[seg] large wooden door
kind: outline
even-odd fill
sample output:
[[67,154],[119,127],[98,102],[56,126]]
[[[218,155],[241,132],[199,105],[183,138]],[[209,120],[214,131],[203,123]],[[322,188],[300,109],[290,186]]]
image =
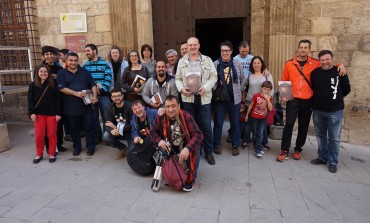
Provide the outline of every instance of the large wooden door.
[[[228,1],[222,0],[152,0],[153,30],[155,58],[158,59],[165,59],[165,51],[172,48],[179,52],[179,44],[183,41],[192,36],[197,36],[196,29],[196,23],[200,23],[204,24],[204,21],[214,24],[217,20],[237,18],[239,20],[229,20],[232,21],[242,21],[242,37],[240,37],[240,41],[245,40],[250,40],[250,30],[251,0],[232,0]],[[203,39],[210,39],[215,37],[204,35]],[[205,51],[205,55],[208,49],[202,49],[202,52]],[[202,45],[202,39],[201,43],[201,49]],[[217,45],[213,47],[219,47]]]

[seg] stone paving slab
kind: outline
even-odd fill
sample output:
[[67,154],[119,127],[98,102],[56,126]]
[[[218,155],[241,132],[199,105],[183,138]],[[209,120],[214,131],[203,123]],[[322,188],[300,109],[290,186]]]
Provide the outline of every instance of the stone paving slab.
[[72,156],[71,143],[66,141],[65,146],[70,150],[59,154],[56,163],[50,164],[45,153],[44,158],[38,165],[31,164],[34,154],[34,140],[31,134],[33,126],[29,123],[7,123],[12,146],[10,150],[0,153],[0,223],[15,223],[34,222],[57,223],[110,222],[115,223],[128,222],[180,223],[197,222],[204,223],[223,222],[284,223],[309,222],[341,223],[350,222],[370,222],[370,147],[342,143],[339,160],[338,172],[334,174],[328,172],[327,166],[315,166],[310,164],[310,160],[316,157],[316,139],[310,136],[302,154],[302,160],[298,161],[290,159],[282,163],[274,161],[279,152],[280,141],[270,140],[271,151],[266,152],[262,159],[255,158],[251,144],[249,150],[241,150],[240,156],[231,156],[231,145],[225,142],[226,131],[229,127],[227,122],[224,129],[223,155],[215,155],[216,165],[210,167],[202,157],[194,190],[188,194],[163,185],[158,193],[150,189],[152,176],[142,177],[134,173],[125,160],[114,160],[116,150],[102,143],[97,146],[96,154],[92,157],[88,157],[84,150],[78,158]]

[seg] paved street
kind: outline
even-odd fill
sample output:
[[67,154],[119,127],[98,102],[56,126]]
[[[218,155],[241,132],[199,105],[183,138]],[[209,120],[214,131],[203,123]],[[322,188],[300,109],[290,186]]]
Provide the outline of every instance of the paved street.
[[[130,169],[125,159],[121,160],[114,160],[116,150],[101,143],[97,148],[96,155],[87,158],[84,150],[79,157],[72,157],[71,142],[64,143],[69,150],[58,155],[56,163],[50,164],[47,156],[37,165],[32,163],[35,151],[33,137],[30,133],[33,126],[28,123],[8,123],[8,127],[12,146],[11,150],[0,153],[0,223],[40,222],[81,223],[85,222],[94,223],[151,222],[160,223],[195,222],[204,223],[223,222],[227,223],[266,222],[270,223],[281,222],[287,223],[308,222],[338,223],[343,222],[366,223],[370,221],[370,148],[343,143],[339,159],[338,171],[335,175],[329,172],[326,166],[315,166],[310,164],[310,160],[316,157],[317,144],[314,137],[309,137],[302,155],[303,159],[299,161],[290,159],[282,163],[274,161],[279,152],[280,141],[270,140],[271,151],[266,152],[262,159],[256,158],[252,150],[241,150],[241,154],[235,157],[231,156],[231,145],[223,141],[223,155],[215,155],[216,165],[210,167],[202,157],[194,190],[189,193],[176,191],[163,185],[159,192],[153,192],[150,187],[152,176],[145,177],[139,176]],[[229,126],[227,122],[224,128],[224,137]]]

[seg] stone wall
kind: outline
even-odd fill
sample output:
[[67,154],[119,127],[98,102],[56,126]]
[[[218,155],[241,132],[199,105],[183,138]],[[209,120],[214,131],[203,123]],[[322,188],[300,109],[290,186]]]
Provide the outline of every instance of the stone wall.
[[[252,50],[267,58],[269,62],[269,69],[274,71],[275,78],[280,79],[281,75],[281,68],[285,62],[281,55],[276,53],[278,48],[289,42],[287,47],[293,49],[291,53],[290,58],[294,55],[297,48],[297,44],[300,39],[306,38],[311,40],[313,44],[311,48],[313,57],[317,57],[319,50],[328,49],[333,51],[335,61],[339,63],[343,63],[347,68],[352,88],[352,92],[346,97],[345,102],[346,106],[344,116],[344,125],[342,133],[342,140],[346,142],[361,144],[370,145],[370,140],[369,136],[370,128],[370,112],[364,110],[352,111],[352,106],[370,106],[370,97],[367,89],[370,83],[370,5],[368,0],[354,0],[350,1],[342,0],[306,0],[302,1],[286,0],[267,0],[263,1],[252,1]],[[289,14],[288,9],[294,7],[295,14]],[[293,38],[289,41],[289,35],[293,35]],[[264,29],[260,28],[264,23]],[[290,28],[293,22],[293,29]],[[286,56],[289,54],[285,51]],[[270,38],[266,38],[268,34]]]
[[[50,45],[60,48],[65,48],[65,36],[82,35],[86,35],[86,43],[93,43],[98,46],[99,55],[107,60],[112,42],[111,27],[109,5],[109,0],[61,0],[63,1],[55,0],[35,0],[36,4],[38,24],[41,46]],[[79,12],[86,12],[87,16],[87,33],[63,34],[61,32],[59,16],[60,13],[76,13]],[[78,53],[82,61],[87,61],[86,57],[84,53]]]

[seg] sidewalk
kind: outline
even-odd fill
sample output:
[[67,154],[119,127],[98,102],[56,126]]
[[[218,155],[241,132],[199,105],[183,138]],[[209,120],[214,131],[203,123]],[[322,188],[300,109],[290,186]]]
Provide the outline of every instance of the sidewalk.
[[145,177],[139,176],[130,169],[125,159],[121,160],[114,160],[116,150],[101,143],[97,148],[94,156],[87,157],[84,150],[79,157],[72,157],[72,146],[69,141],[64,144],[70,150],[58,155],[56,163],[50,164],[45,153],[44,158],[38,165],[32,163],[35,153],[33,136],[29,133],[33,126],[29,123],[7,123],[12,146],[11,150],[0,153],[0,223],[40,222],[81,223],[85,222],[100,223],[152,222],[159,223],[195,222],[204,223],[223,222],[227,223],[266,222],[270,223],[281,222],[287,223],[316,222],[335,223],[343,222],[368,223],[370,218],[370,148],[343,143],[339,159],[338,171],[335,175],[329,172],[326,166],[315,166],[310,164],[310,160],[316,157],[317,144],[314,137],[309,137],[302,153],[302,160],[298,161],[290,159],[280,164],[274,160],[280,152],[280,141],[270,140],[271,151],[266,152],[262,159],[256,158],[252,150],[241,150],[240,156],[231,156],[231,145],[225,142],[228,123],[224,125],[223,155],[215,155],[216,165],[211,167],[202,157],[194,190],[189,193],[176,191],[163,185],[159,192],[153,192],[150,188],[152,176]]

